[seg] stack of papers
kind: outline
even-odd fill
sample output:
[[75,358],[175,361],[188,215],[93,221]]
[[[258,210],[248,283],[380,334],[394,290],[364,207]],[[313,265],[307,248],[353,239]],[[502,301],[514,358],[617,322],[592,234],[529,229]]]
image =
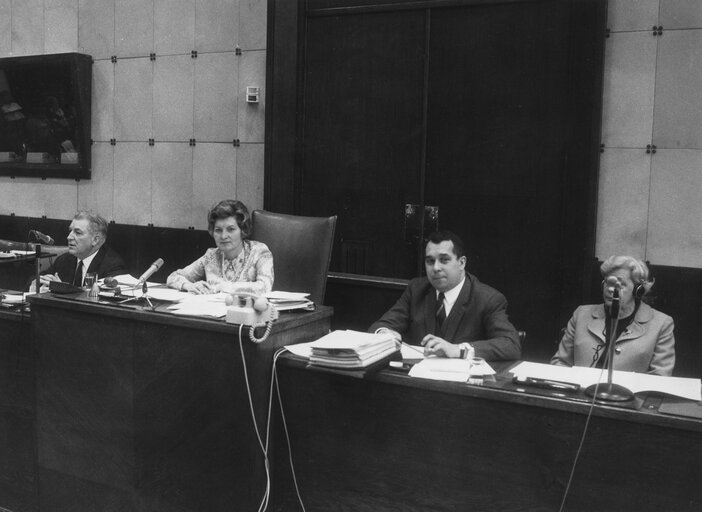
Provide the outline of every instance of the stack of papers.
[[[701,380],[694,378],[668,377],[639,373],[613,370],[612,382],[625,387],[634,393],[646,391],[653,391],[678,396],[692,400],[698,401],[702,400],[701,391]],[[576,383],[584,387],[600,382],[607,382],[608,372],[602,369],[583,367],[568,367],[529,362],[522,362],[511,370],[515,377],[522,379],[529,377]]]
[[174,304],[170,305],[167,309],[171,312],[178,315],[220,318],[226,316],[228,306],[226,305],[225,300],[229,294],[224,293],[197,295],[181,292],[177,292],[183,294],[183,296],[180,301]]
[[469,378],[474,377],[491,375],[495,374],[494,369],[483,359],[476,358],[475,360],[459,359],[436,357],[429,357],[414,365],[409,372],[409,376],[435,380],[458,382],[467,382]]
[[277,291],[272,291],[266,294],[266,297],[270,303],[274,305],[278,311],[286,311],[303,309],[313,309],[315,304],[307,298],[309,293]]
[[310,344],[311,349],[310,364],[343,369],[360,369],[365,368],[374,363],[388,357],[397,351],[396,343],[393,337],[386,333],[376,334],[350,330],[336,330]]

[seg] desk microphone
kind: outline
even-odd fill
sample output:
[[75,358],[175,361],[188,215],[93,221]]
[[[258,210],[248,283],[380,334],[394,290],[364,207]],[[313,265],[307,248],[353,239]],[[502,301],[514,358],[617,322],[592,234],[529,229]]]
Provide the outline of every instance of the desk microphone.
[[614,276],[608,276],[604,281],[604,285],[609,288],[621,289],[621,284],[618,279]]
[[32,234],[39,240],[43,243],[47,244],[48,245],[54,245],[54,239],[48,235],[42,233],[42,232],[35,230],[30,230],[30,234]]
[[164,262],[162,258],[158,258],[140,277],[138,280],[138,284],[142,284],[147,281],[147,279],[160,269]]

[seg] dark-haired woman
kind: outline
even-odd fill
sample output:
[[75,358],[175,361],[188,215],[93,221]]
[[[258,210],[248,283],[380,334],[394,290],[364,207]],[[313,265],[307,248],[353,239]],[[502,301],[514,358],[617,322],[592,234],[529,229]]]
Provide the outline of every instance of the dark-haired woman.
[[204,255],[186,267],[175,271],[168,276],[167,285],[173,288],[197,294],[246,292],[261,295],[271,291],[274,279],[273,257],[266,244],[248,239],[251,232],[251,219],[247,208],[242,202],[234,200],[224,200],[215,205],[208,213],[208,230],[218,247],[208,249]]

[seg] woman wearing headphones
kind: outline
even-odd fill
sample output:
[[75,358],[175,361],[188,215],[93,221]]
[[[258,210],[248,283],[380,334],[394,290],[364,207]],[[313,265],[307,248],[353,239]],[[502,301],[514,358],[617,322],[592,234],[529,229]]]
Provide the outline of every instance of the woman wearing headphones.
[[610,309],[615,289],[619,290],[620,304],[615,339],[613,369],[670,376],[675,365],[674,328],[673,319],[649,306],[642,299],[652,286],[647,266],[641,261],[629,256],[610,256],[600,267],[602,278],[604,304],[579,306],[575,311],[567,326],[556,353],[551,360],[551,364],[566,366],[608,367],[607,358],[607,342],[610,338]]

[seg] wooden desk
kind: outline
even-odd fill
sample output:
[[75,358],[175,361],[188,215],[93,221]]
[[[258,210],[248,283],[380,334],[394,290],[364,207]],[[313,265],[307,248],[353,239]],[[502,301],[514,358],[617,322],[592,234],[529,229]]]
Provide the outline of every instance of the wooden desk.
[[31,336],[31,321],[28,313],[0,307],[0,506],[15,511],[29,511],[36,510],[36,487],[34,446],[34,357]]
[[[26,290],[27,285],[30,280],[36,273],[36,254],[31,254],[22,255],[14,254],[10,257],[7,254],[14,250],[23,251],[35,251],[35,243],[24,243],[0,239],[0,251],[4,254],[0,256],[0,288],[19,290]],[[53,257],[66,251],[67,247],[42,246],[42,251],[40,254],[40,267],[50,265]]]
[[[36,399],[37,473],[40,511],[214,511],[255,510],[263,494],[265,482],[263,460],[252,425],[238,337],[238,327],[222,321],[182,317],[141,309],[99,304],[44,294],[30,298],[37,356]],[[259,428],[264,430],[272,356],[277,347],[317,338],[329,331],[332,308],[321,307],[315,312],[282,314],[267,341],[257,346],[244,337],[243,347]]]
[[[587,403],[509,391],[506,378],[489,387],[415,379],[386,370],[362,379],[329,371],[306,369],[305,364],[287,355],[279,359],[278,374],[300,489],[307,511],[343,510],[348,511],[558,511],[590,408]],[[598,405],[594,408],[564,511],[702,511],[702,421],[663,415],[655,410],[658,399],[648,399],[639,411]],[[276,452],[274,496],[274,510],[300,510],[291,482],[287,453],[280,449]]]

